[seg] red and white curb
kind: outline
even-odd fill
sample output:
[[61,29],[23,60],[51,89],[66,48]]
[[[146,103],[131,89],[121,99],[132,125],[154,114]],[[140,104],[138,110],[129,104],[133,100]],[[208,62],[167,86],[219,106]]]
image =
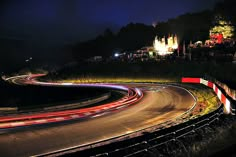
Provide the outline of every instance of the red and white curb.
[[219,99],[224,105],[224,107],[226,111],[227,114],[233,114],[232,111],[234,109],[232,109],[230,100],[223,94],[222,95],[222,91],[216,86],[217,85],[207,80],[200,78],[182,78],[182,83],[197,83],[202,84],[209,87],[210,89],[211,87]]

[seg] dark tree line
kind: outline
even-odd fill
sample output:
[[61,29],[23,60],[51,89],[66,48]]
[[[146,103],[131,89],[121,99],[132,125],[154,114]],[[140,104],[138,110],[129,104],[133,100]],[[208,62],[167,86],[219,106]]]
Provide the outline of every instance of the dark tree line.
[[121,28],[117,34],[114,34],[110,29],[106,29],[102,35],[100,35],[94,39],[76,44],[73,49],[74,54],[79,58],[83,58],[92,56],[96,55],[109,56],[113,53],[118,50],[120,51],[127,50],[133,50],[138,49],[146,45],[151,45],[155,36],[155,28],[151,26],[144,25],[144,24],[137,23],[135,24],[131,23],[126,26]]
[[85,42],[81,42],[73,46],[73,53],[76,58],[80,59],[89,57],[97,55],[105,56],[109,56],[117,50],[121,51],[128,50],[135,50],[140,48],[144,46],[151,46],[156,35],[160,37],[167,36],[170,34],[175,34],[179,37],[179,42],[185,41],[187,44],[190,40],[192,41],[205,40],[209,38],[209,31],[212,26],[212,22],[215,15],[219,14],[226,17],[231,21],[234,26],[236,22],[236,15],[234,7],[234,0],[225,0],[216,4],[214,10],[208,10],[196,13],[188,13],[169,20],[165,22],[160,22],[154,27],[139,23],[131,23],[126,26],[122,27],[116,35],[110,29],[106,29],[102,35],[100,35],[94,39]]

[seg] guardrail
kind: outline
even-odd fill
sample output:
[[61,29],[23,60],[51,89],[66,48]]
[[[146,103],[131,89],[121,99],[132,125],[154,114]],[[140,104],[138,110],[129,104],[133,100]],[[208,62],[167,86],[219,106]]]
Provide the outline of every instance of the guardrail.
[[206,126],[208,126],[212,123],[219,120],[219,118],[223,113],[223,104],[218,109],[206,115],[187,121],[174,126],[170,126],[169,128],[160,129],[155,131],[151,133],[145,132],[140,133],[141,136],[136,137],[132,138],[122,141],[112,143],[98,147],[97,146],[99,143],[87,146],[87,149],[79,152],[78,153],[79,149],[75,147],[67,150],[64,150],[37,155],[35,156],[57,156],[62,155],[66,152],[72,153],[75,152],[77,156],[94,156],[98,157],[107,156],[120,156],[129,157],[141,155],[158,147],[168,143],[169,142],[178,140],[178,139],[194,132]]
[[211,76],[207,75],[203,76],[208,80],[209,80],[216,83],[216,84],[224,90],[226,94],[230,96],[232,99],[236,101],[236,90],[229,87],[227,84],[223,83],[215,78]]
[[[215,121],[219,120],[219,118],[223,113],[224,109],[224,105],[221,105],[218,109],[206,115],[189,120],[185,119],[181,123],[175,122],[168,122],[154,126],[128,134],[119,136],[115,138],[97,142],[97,143],[90,144],[78,147],[73,147],[43,154],[37,155],[35,156],[52,156],[50,155],[56,156],[65,154],[70,153],[76,153],[76,156],[123,156],[127,157],[140,155],[148,151],[156,148],[171,141],[174,141],[182,137],[195,132],[205,126],[209,125]],[[202,82],[208,86],[213,88],[213,84],[206,82],[203,79]],[[192,80],[192,82],[198,83],[202,81],[199,79],[197,80]]]
[[[61,154],[76,152],[80,154],[76,156],[123,156],[127,157],[140,155],[150,150],[154,149],[171,141],[175,141],[180,138],[189,134],[193,133],[199,129],[205,126],[209,126],[213,122],[217,121],[222,114],[224,109],[227,114],[233,114],[231,109],[231,103],[229,99],[225,96],[217,86],[217,85],[209,81],[205,80],[201,78],[183,78],[181,82],[190,83],[196,83],[203,84],[213,89],[216,94],[223,104],[219,108],[212,112],[206,115],[189,120],[186,120],[179,124],[175,123],[168,122],[163,125],[159,124],[160,125],[156,126],[137,131],[133,133],[122,135],[118,137],[95,143],[82,146],[69,148],[43,154],[35,155],[36,156],[51,156],[63,155]],[[101,143],[106,144],[101,146]]]
[[55,106],[45,107],[42,109],[45,111],[54,110],[52,111],[59,110],[65,110],[72,109],[80,107],[84,107],[92,104],[98,103],[107,99],[111,97],[111,92],[107,92],[109,93],[105,93],[101,95],[85,99],[84,99],[79,102],[70,103],[65,105],[59,105]]
[[98,103],[102,101],[106,100],[111,97],[111,92],[107,92],[109,93],[105,93],[98,96],[93,97],[80,100],[73,101],[69,102],[64,102],[68,104],[64,105],[59,105],[49,106],[41,108],[31,109],[33,108],[27,108],[22,110],[17,107],[0,107],[0,115],[1,113],[0,119],[2,115],[3,116],[7,116],[18,115],[23,114],[21,115],[28,113],[41,113],[50,111],[54,111],[67,110],[72,109],[79,108],[91,105],[91,104]]
[[[96,157],[103,156],[121,156],[128,157],[140,155],[149,151],[151,151],[156,148],[169,142],[178,140],[180,138],[189,134],[193,133],[198,130],[205,126],[208,126],[215,121],[219,120],[220,115],[224,114],[223,113],[223,106],[220,106],[216,111],[212,112],[209,114],[180,124],[175,126],[157,131],[150,134],[143,135],[141,138],[134,140],[133,138],[132,144],[126,147],[122,146],[124,147],[117,148],[112,151],[108,151],[104,153],[98,154],[96,154]],[[124,143],[123,143],[119,145],[124,145]],[[118,145],[117,142],[116,145]]]
[[221,88],[222,88],[222,92],[224,92],[226,96],[230,98],[232,103],[231,104],[231,109],[234,115],[236,114],[236,90],[234,89],[229,88],[227,84],[226,86],[226,84],[221,82],[215,78],[208,75],[205,75],[205,77],[209,80],[213,81],[214,82]]

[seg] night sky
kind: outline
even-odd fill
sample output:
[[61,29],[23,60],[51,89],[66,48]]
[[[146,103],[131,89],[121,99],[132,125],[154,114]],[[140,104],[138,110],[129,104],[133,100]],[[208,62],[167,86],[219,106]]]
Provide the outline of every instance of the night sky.
[[131,22],[138,23],[143,23],[151,25],[153,22],[166,20],[188,12],[194,12],[206,9],[211,8],[217,0],[4,0],[1,2],[0,15],[0,37],[13,37],[26,39],[35,38],[45,39],[58,41],[73,42],[73,41],[89,39],[104,31],[103,30],[108,27],[116,31],[121,27]]
[[18,67],[17,63],[21,64],[25,64],[24,61],[30,57],[34,58],[32,62],[46,63],[48,64],[54,61],[61,61],[65,62],[66,59],[73,59],[73,57],[61,48],[66,44],[73,44],[80,41],[91,39],[102,33],[107,28],[109,28],[116,32],[122,27],[132,22],[135,23],[143,23],[150,25],[155,22],[165,21],[170,18],[174,18],[187,12],[195,12],[211,8],[213,7],[217,0],[0,0],[0,56],[1,68],[13,66]]

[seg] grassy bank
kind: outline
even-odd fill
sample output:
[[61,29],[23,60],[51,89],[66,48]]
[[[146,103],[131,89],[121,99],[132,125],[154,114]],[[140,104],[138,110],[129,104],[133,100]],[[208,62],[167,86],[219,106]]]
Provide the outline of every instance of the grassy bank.
[[[213,157],[214,156],[236,156],[236,152],[235,147],[231,147],[235,145],[236,145],[236,140],[235,142],[236,134],[236,126],[235,117],[227,116],[223,116],[217,125],[208,127],[199,131],[202,137],[200,139],[196,137],[196,141],[191,145],[189,145],[189,152],[190,156],[197,156],[195,157],[202,156],[209,156]],[[194,135],[197,136],[199,135]]]
[[151,63],[148,62],[134,63],[118,62],[116,63],[104,63],[82,64],[72,67],[67,67],[61,70],[56,73],[51,73],[47,78],[54,79],[71,79],[85,81],[98,82],[103,81],[109,79],[109,81],[115,82],[119,81],[124,82],[129,82],[135,79],[140,79],[140,82],[147,82],[170,81],[174,81],[182,79],[180,78],[185,76],[192,77],[202,77],[208,75],[215,77],[219,80],[225,80],[229,81],[233,84],[236,83],[235,70],[236,72],[236,64],[226,63],[206,62],[202,63],[198,62],[159,62]]
[[192,85],[199,88],[192,89],[194,88],[190,89],[186,88],[197,98],[197,104],[195,110],[195,112],[198,112],[198,115],[204,115],[215,110],[219,107],[220,102],[216,95],[215,94],[212,89],[205,87],[200,87],[204,85]]
[[59,82],[65,82],[82,83],[138,83],[142,82],[147,83],[155,83],[159,82],[164,83],[173,82],[177,82],[180,80],[176,78],[140,78],[142,77],[137,78],[127,77],[128,78],[122,77],[101,77],[89,76],[87,77],[83,77],[73,78],[69,79],[59,80]]

